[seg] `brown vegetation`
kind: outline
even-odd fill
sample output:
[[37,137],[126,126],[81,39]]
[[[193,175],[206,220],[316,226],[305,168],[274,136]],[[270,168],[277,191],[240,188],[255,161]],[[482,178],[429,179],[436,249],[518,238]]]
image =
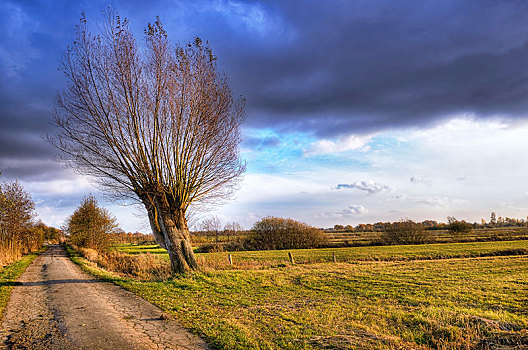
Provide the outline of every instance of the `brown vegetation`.
[[280,218],[270,216],[262,219],[254,224],[250,236],[245,244],[249,249],[264,250],[296,249],[301,248],[315,248],[325,244],[325,237],[322,231],[318,229],[292,219]]
[[84,257],[98,266],[107,270],[126,276],[131,276],[151,280],[168,278],[171,274],[171,266],[167,261],[149,253],[144,254],[132,255],[116,251],[99,252],[96,250],[88,248],[77,248],[77,251]]
[[47,226],[43,222],[39,220],[34,226],[34,230],[41,231],[36,234],[41,235],[44,237],[44,241],[54,244],[57,244],[65,242],[65,237],[64,233],[60,230],[54,227]]
[[398,222],[395,222],[388,226],[382,234],[381,237],[381,241],[386,244],[416,244],[425,243],[427,236],[423,226],[419,223],[416,223],[411,220],[402,220]]
[[40,249],[44,240],[45,232],[42,228],[34,225],[35,205],[29,193],[28,194],[18,182],[19,181],[0,183],[0,266],[3,266],[16,260],[24,254]]
[[472,231],[473,227],[471,224],[463,220],[458,221],[455,217],[449,216],[448,217],[448,227],[451,232],[459,234],[466,233],[468,233]]
[[122,232],[118,232],[112,235],[112,239],[114,243],[119,244],[129,243],[132,244],[156,244],[154,236],[150,234],[145,234],[138,232]]
[[118,226],[115,218],[111,216],[107,209],[99,207],[96,199],[92,196],[88,196],[82,200],[81,204],[67,220],[65,230],[69,235],[69,242],[76,247],[89,248],[96,250],[101,251],[108,247],[112,242],[112,234],[118,232]]

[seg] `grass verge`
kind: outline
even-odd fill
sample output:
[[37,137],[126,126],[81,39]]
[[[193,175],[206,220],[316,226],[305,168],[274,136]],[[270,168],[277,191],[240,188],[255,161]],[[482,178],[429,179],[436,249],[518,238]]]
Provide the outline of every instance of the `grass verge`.
[[29,265],[36,257],[48,248],[44,248],[40,251],[35,253],[25,255],[20,259],[13,263],[0,269],[0,319],[1,319],[5,306],[6,306],[12,291],[14,287],[17,283],[16,281],[23,273]]
[[201,335],[216,349],[386,349],[395,348],[418,349],[486,349],[498,346],[525,348],[528,344],[528,255],[429,260],[387,261],[356,261],[344,263],[319,263],[250,270],[225,270],[191,273],[162,281],[148,281],[119,277],[98,268],[73,253],[72,259],[89,272],[118,284],[162,308],[179,320],[184,326]]

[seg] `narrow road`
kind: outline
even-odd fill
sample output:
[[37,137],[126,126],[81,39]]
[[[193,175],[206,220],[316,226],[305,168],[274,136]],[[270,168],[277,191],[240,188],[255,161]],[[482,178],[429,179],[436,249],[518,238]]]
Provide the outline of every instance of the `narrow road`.
[[207,345],[199,338],[191,334],[180,326],[173,320],[164,316],[162,310],[118,286],[98,280],[81,271],[67,256],[63,247],[54,245],[32,263],[18,281],[6,308],[0,326],[0,349],[56,349],[60,350],[83,349],[207,349]]

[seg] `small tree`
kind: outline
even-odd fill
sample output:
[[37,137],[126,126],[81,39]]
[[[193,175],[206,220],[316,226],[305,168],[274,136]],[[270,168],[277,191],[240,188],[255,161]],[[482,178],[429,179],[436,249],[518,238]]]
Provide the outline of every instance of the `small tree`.
[[467,233],[471,232],[473,228],[471,224],[463,220],[459,221],[455,217],[449,216],[447,217],[448,221],[448,229],[453,233],[459,234],[463,233]]
[[108,247],[112,240],[111,234],[119,232],[118,225],[115,218],[111,216],[107,209],[99,207],[96,199],[92,196],[88,196],[82,200],[81,204],[67,220],[65,230],[69,235],[69,239],[71,243],[79,247],[95,249],[100,251]]
[[497,223],[496,213],[495,212],[491,212],[490,219],[490,226],[495,226]]
[[240,224],[236,221],[232,221],[227,223],[224,227],[224,233],[226,234],[228,242],[230,242],[232,238],[233,238],[239,235],[242,230],[242,228]]
[[251,231],[251,236],[248,242],[251,248],[262,250],[309,248],[315,248],[321,246],[327,241],[322,231],[306,224],[292,219],[273,217],[269,216],[255,223]]
[[39,249],[43,243],[43,238],[39,231],[34,229],[35,205],[29,193],[25,191],[18,181],[12,182],[0,182],[0,265],[10,262],[18,258],[23,254]]
[[388,225],[383,232],[381,238],[382,242],[389,244],[418,244],[426,242],[426,232],[422,224],[413,222],[412,220],[406,219],[401,220]]

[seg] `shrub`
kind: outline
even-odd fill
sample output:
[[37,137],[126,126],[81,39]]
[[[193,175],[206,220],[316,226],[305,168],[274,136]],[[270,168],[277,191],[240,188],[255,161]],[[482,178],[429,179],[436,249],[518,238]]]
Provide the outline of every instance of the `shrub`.
[[248,239],[244,237],[236,237],[224,245],[224,249],[227,251],[242,251],[247,249],[247,245]]
[[101,251],[108,247],[112,243],[111,238],[111,234],[118,232],[118,226],[115,218],[111,216],[107,210],[98,206],[97,200],[92,195],[84,198],[81,204],[67,220],[65,229],[69,234],[69,242],[76,247],[89,248]]
[[382,242],[386,244],[418,244],[426,242],[426,232],[422,224],[413,222],[413,221],[407,219],[403,220],[389,224],[384,231],[381,236]]
[[203,244],[196,249],[195,250],[196,253],[207,253],[224,252],[225,250],[224,245],[215,243],[205,243],[207,244]]
[[464,233],[468,233],[472,231],[472,225],[469,223],[463,220],[459,221],[454,217],[448,217],[448,229],[453,233],[458,233],[456,234]]
[[254,224],[250,236],[247,241],[247,247],[251,249],[262,250],[294,249],[298,248],[315,248],[320,246],[325,243],[326,239],[323,232],[318,229],[292,219],[272,217],[267,217]]

